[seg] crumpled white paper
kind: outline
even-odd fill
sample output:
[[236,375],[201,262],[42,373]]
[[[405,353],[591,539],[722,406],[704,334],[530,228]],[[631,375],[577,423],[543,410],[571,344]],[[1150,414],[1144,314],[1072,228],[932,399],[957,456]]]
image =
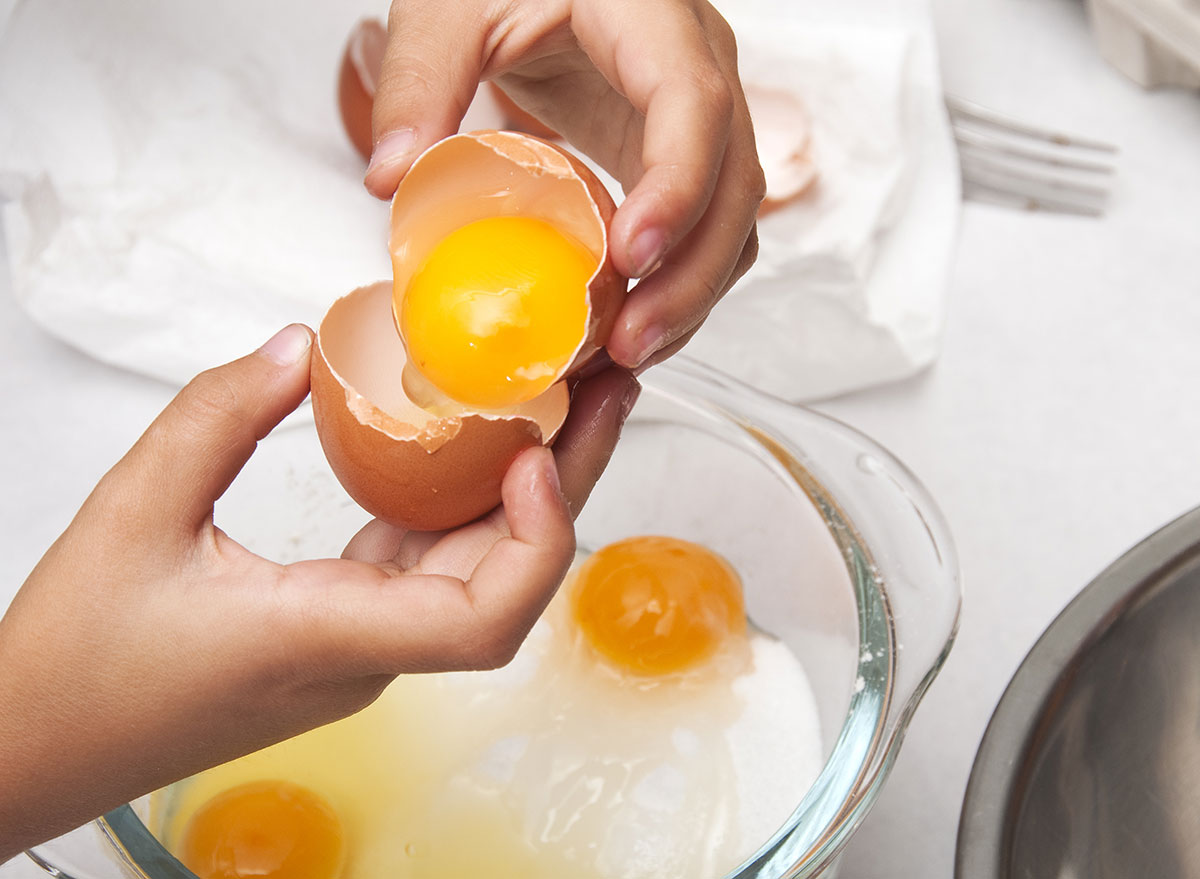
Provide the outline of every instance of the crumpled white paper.
[[[387,275],[386,206],[365,195],[361,161],[346,142],[337,112],[334,81],[344,38],[359,16],[386,12],[383,0],[371,8],[341,3],[254,2],[162,3],[157,0],[24,0],[16,5],[0,38],[0,188],[13,288],[26,312],[48,331],[104,361],[180,384],[207,366],[242,355],[291,320],[315,324],[334,298]],[[723,3],[738,35],[744,82],[796,92],[809,110],[818,183],[804,198],[762,220],[760,262],[727,296],[689,346],[688,353],[791,400],[811,399],[909,375],[936,357],[959,200],[956,164],[942,106],[932,37],[923,3],[907,3],[908,14],[838,24],[842,4],[826,0],[808,3]],[[496,124],[477,106],[470,124]]]
[[[721,7],[738,35],[740,71],[745,85],[789,90],[806,105],[812,129],[809,151],[819,176],[814,188],[795,203],[760,220],[760,251],[757,263],[715,309],[687,349],[688,353],[790,401],[812,400],[912,375],[937,357],[945,311],[946,289],[961,203],[957,158],[944,108],[931,23],[925,3],[870,0],[789,4],[786,14],[772,0],[725,0]],[[765,116],[754,121],[759,129],[780,123]]]
[[252,350],[289,321],[317,322],[334,298],[391,273],[386,248],[386,207],[362,189],[362,163],[343,135],[334,89],[343,40],[363,10],[341,2],[300,4],[273,0],[164,3],[153,0],[27,0],[16,6],[0,45],[0,180],[14,200],[4,208],[14,293],[31,316],[50,332],[105,361],[175,382]]

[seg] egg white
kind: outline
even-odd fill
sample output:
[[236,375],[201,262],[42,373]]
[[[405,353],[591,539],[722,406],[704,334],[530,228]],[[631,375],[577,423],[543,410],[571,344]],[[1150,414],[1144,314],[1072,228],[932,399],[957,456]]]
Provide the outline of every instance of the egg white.
[[510,666],[492,672],[407,676],[397,679],[376,703],[359,714],[195,776],[155,796],[152,827],[170,850],[178,849],[188,817],[214,794],[260,778],[283,778],[307,787],[326,798],[342,820],[349,852],[344,878],[457,879],[471,874],[528,879],[644,879],[721,876],[747,857],[785,821],[820,770],[821,752],[815,704],[803,669],[785,645],[751,627],[746,641],[729,644],[701,671],[661,680],[637,678],[614,670],[598,659],[572,626],[564,587]]

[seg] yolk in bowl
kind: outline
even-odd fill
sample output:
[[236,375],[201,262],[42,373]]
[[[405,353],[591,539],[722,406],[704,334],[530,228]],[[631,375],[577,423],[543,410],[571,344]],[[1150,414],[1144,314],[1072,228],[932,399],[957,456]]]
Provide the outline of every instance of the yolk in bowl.
[[572,610],[582,633],[596,651],[622,670],[643,676],[672,674],[695,667],[712,657],[730,636],[744,634],[746,625],[740,578],[726,560],[707,548],[673,537],[644,536],[634,537],[605,546],[591,555],[579,570],[572,596]]
[[345,848],[343,832],[337,816],[325,800],[305,787],[281,780],[263,780],[247,783],[227,790],[207,801],[191,818],[184,831],[179,858],[199,879],[337,879],[342,870]]
[[441,392],[460,403],[480,409],[502,409],[534,398],[548,388],[568,363],[584,337],[588,317],[587,286],[598,265],[596,257],[579,242],[540,219],[515,215],[480,219],[451,232],[435,246],[408,285],[398,314],[411,363]]

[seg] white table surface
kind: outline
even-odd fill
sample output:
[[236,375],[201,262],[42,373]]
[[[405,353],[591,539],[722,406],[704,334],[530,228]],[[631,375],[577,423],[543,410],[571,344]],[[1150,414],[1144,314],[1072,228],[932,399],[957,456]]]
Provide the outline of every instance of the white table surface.
[[[934,367],[916,378],[822,403],[817,408],[855,425],[893,450],[922,477],[942,506],[957,539],[965,581],[964,622],[953,654],[916,716],[890,782],[844,856],[842,879],[927,879],[952,875],[958,815],[971,763],[991,712],[1021,658],[1060,609],[1112,559],[1162,524],[1200,503],[1200,408],[1193,403],[1200,370],[1200,97],[1193,93],[1144,93],[1105,65],[1093,48],[1081,4],[1068,0],[942,0],[934,5],[946,89],[998,109],[1112,141],[1122,148],[1119,176],[1108,216],[1101,220],[1023,213],[973,204],[965,207],[942,355]],[[8,295],[0,295],[0,486],[0,607],[4,607],[41,554],[66,524],[97,478],[117,459],[171,395],[162,385],[98,365],[30,325]],[[41,874],[23,857],[0,866],[0,879],[33,879]]]

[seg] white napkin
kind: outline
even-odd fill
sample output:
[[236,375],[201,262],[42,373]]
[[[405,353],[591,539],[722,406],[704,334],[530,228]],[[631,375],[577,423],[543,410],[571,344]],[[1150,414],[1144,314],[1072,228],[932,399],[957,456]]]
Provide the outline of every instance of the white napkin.
[[[361,184],[362,164],[343,136],[335,99],[335,78],[343,41],[359,16],[387,12],[384,0],[369,8],[335,2],[305,4],[302,15],[292,0],[212,0],[203,4],[163,3],[159,0],[23,0],[10,15],[0,41],[0,188],[13,288],[24,309],[48,331],[105,361],[173,382],[250,350],[288,321],[316,323],[332,300],[360,284],[387,277],[386,206],[366,196]],[[809,110],[818,183],[804,198],[762,220],[760,264],[720,303],[688,352],[789,399],[810,399],[908,375],[936,356],[958,202],[957,173],[941,102],[932,38],[924,3],[910,3],[905,16],[883,15],[853,26],[836,24],[843,3],[817,0],[808,5],[744,1],[725,11],[736,27],[745,82],[794,92]],[[468,127],[496,123],[477,100]]]
[[188,4],[155,0],[24,0],[11,15],[0,48],[0,183],[14,200],[4,210],[14,293],[31,316],[48,331],[107,362],[175,382],[253,349],[283,325],[300,319],[313,325],[336,297],[391,273],[386,248],[386,207],[362,189],[362,163],[343,135],[336,102],[336,78],[343,40],[363,11],[352,4],[225,0]]
[[[907,376],[932,362],[938,353],[961,198],[956,154],[944,108],[929,10],[922,0],[861,0],[850,4],[829,0],[795,3],[726,0],[720,5],[738,35],[741,75],[748,91],[757,87],[787,90],[806,106],[812,130],[808,151],[818,174],[817,183],[800,199],[760,220],[760,253],[757,263],[716,308],[688,347],[688,353],[788,400],[811,400]],[[779,125],[779,119],[763,114],[754,119],[760,134]]]

